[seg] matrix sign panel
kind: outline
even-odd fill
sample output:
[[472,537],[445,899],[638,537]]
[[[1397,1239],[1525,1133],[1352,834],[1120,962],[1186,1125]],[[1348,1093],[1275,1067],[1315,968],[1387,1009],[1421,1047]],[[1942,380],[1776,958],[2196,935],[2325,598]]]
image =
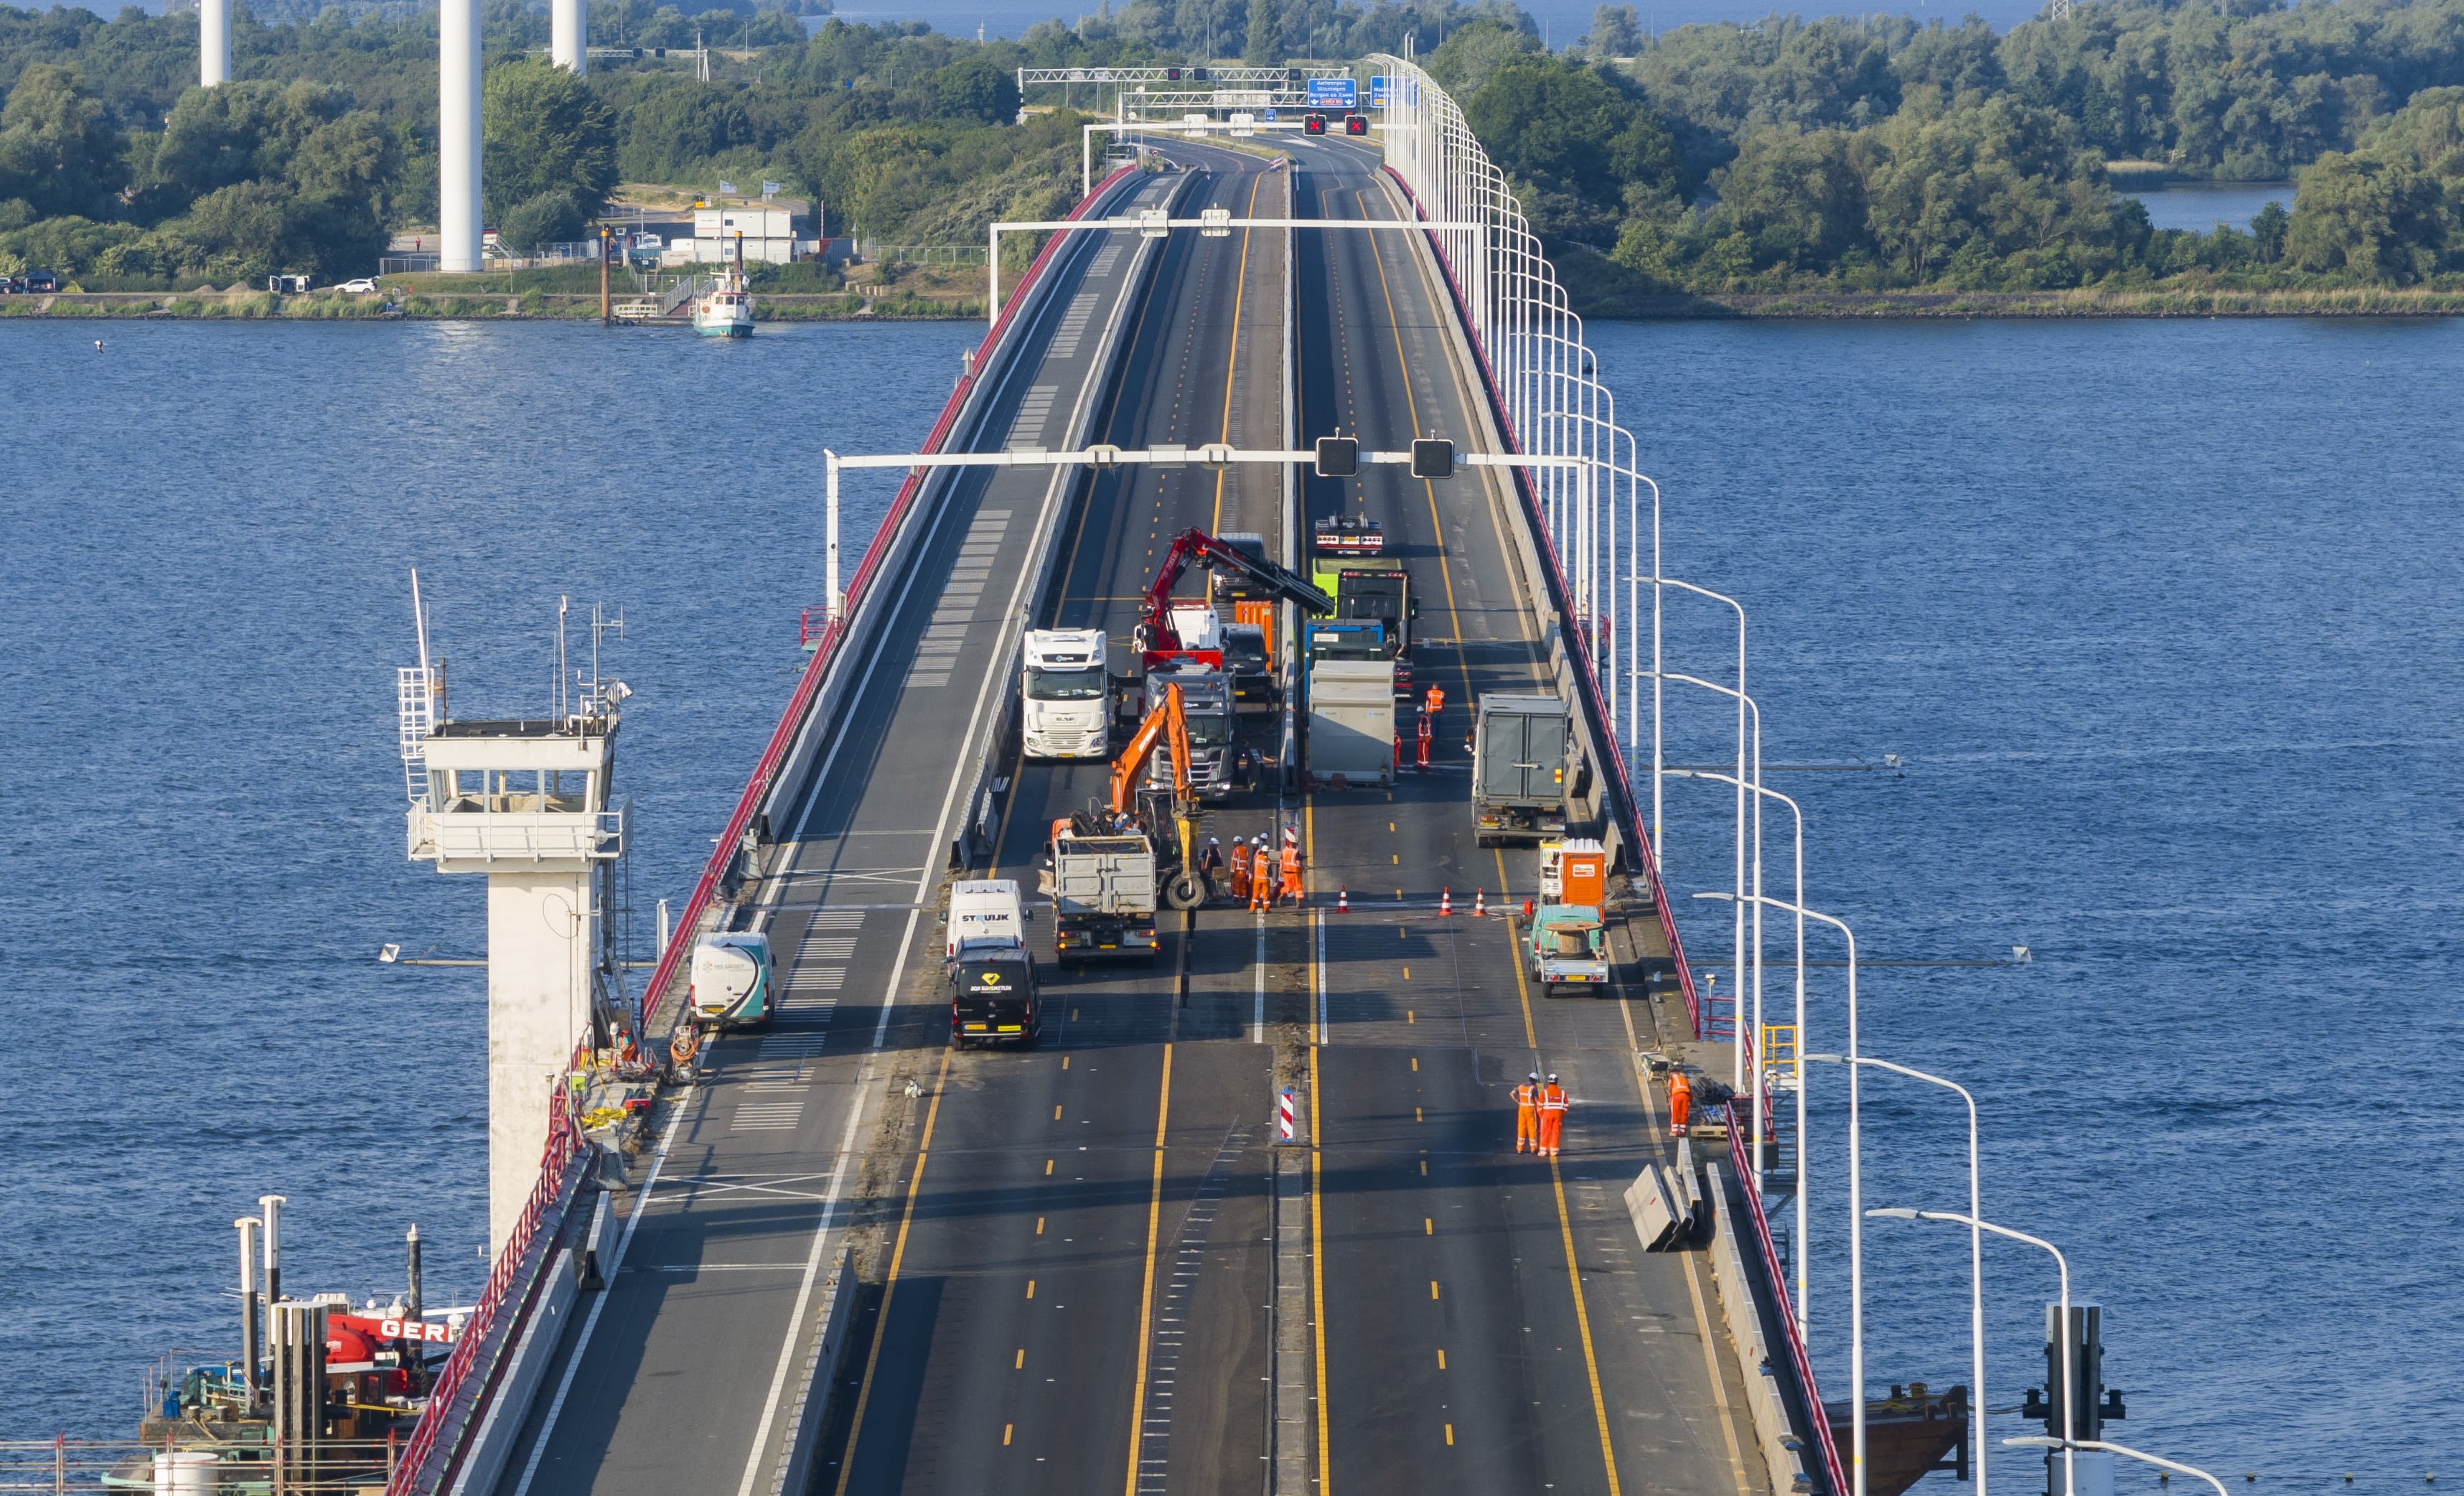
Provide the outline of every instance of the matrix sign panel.
[[1382,110],[1387,107],[1390,82],[1388,76],[1373,76],[1370,81],[1370,107],[1374,110]]
[[1311,109],[1353,109],[1357,107],[1357,83],[1350,77],[1331,78],[1313,77],[1307,80],[1308,103]]

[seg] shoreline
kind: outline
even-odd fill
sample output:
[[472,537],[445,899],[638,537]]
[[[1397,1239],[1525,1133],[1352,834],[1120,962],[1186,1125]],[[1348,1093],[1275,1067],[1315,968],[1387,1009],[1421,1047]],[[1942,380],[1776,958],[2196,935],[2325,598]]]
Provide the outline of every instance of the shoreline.
[[[2351,287],[2343,290],[2193,290],[1997,292],[1743,293],[1621,297],[1617,305],[1582,311],[1595,320],[2103,319],[2189,318],[2384,318],[2464,316],[2464,292]],[[600,303],[596,295],[490,292],[413,294],[393,304],[377,298],[218,292],[99,292],[0,297],[0,319],[268,320],[595,320]],[[844,293],[756,296],[761,321],[979,320],[984,313],[980,300],[907,297],[869,297]]]

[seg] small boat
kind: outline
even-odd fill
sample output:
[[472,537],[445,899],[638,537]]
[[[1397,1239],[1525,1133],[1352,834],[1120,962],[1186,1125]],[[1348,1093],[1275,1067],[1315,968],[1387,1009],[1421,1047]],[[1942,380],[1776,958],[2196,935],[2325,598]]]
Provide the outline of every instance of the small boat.
[[704,337],[749,338],[754,328],[752,302],[743,268],[740,233],[736,248],[737,257],[734,269],[723,269],[694,299],[692,319],[694,330]]

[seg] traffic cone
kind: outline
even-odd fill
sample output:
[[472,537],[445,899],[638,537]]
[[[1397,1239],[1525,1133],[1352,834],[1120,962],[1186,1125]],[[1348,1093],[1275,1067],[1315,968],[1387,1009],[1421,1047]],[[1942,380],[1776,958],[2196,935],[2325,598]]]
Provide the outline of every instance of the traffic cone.
[[1476,900],[1473,917],[1485,917],[1485,888],[1476,891]]
[[1443,916],[1451,916],[1451,912],[1450,889],[1441,891],[1441,901],[1440,913]]
[[1340,913],[1349,912],[1348,888],[1339,889],[1337,911]]

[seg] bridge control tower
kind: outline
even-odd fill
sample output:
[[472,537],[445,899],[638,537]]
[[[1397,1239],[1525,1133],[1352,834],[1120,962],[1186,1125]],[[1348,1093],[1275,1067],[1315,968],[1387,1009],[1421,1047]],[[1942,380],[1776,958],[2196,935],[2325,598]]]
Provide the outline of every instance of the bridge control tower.
[[630,693],[619,682],[585,681],[575,698],[538,718],[451,719],[446,713],[442,665],[429,663],[424,616],[420,625],[421,665],[399,671],[402,749],[409,796],[407,854],[446,873],[481,873],[488,878],[490,1253],[499,1252],[528,1202],[539,1174],[557,1081],[578,1046],[593,1039],[597,1016],[610,1005],[606,934],[616,863],[626,843],[627,816],[609,803],[620,702]]

